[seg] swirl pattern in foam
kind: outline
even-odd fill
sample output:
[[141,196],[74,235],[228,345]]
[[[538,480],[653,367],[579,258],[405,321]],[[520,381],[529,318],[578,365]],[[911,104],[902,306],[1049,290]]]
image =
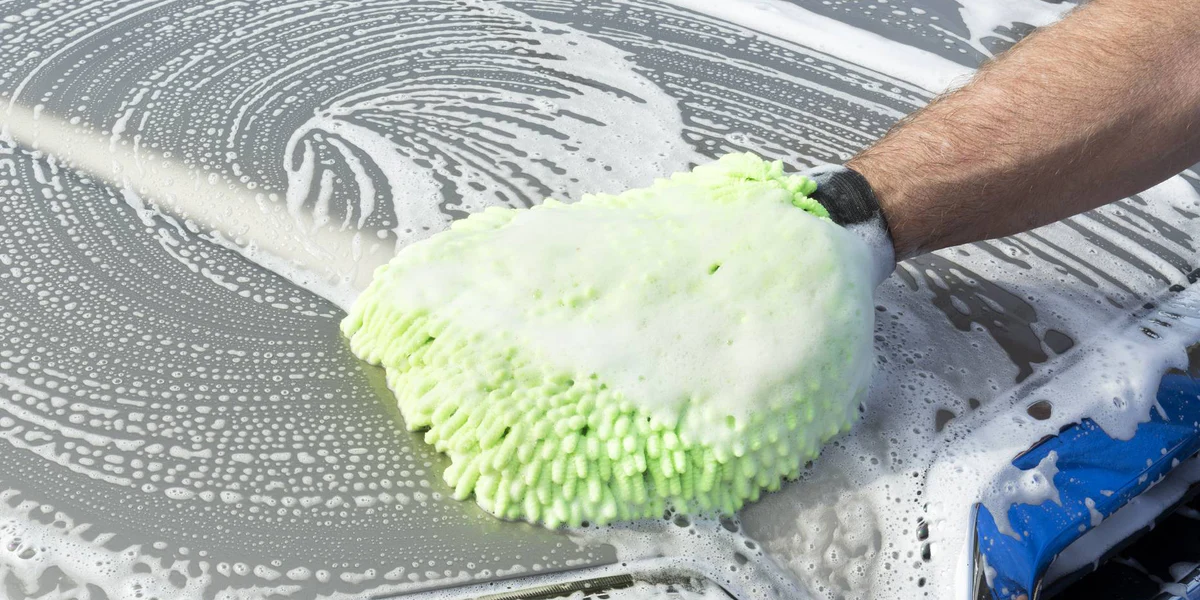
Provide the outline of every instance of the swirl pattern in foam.
[[[989,14],[967,27],[955,2],[889,1],[704,3],[740,15],[736,22],[654,1],[430,0],[207,2],[22,0],[8,4],[0,28],[0,94],[139,155],[146,171],[163,156],[222,189],[233,183],[250,189],[248,214],[310,216],[392,248],[481,206],[524,206],[550,194],[571,201],[587,191],[619,191],[728,152],[751,150],[798,167],[843,160],[935,93],[887,66],[891,51],[863,60],[860,33],[847,28],[846,44],[814,49],[810,11],[872,31],[884,49],[910,44],[941,56],[917,61],[932,74],[976,64],[995,40],[1028,32],[1015,13]],[[590,529],[575,540],[496,519],[450,498],[441,458],[404,430],[379,373],[361,367],[339,339],[339,308],[308,292],[303,277],[279,278],[289,266],[215,245],[248,241],[190,218],[185,196],[174,211],[133,192],[142,174],[136,164],[118,181],[100,181],[53,157],[5,144],[0,149],[0,410],[4,503],[1,547],[5,589],[50,598],[94,585],[107,590],[167,590],[178,598],[271,593],[303,598],[418,589],[516,574],[613,562],[618,554]],[[1080,377],[1046,399],[1033,393],[1077,355],[1095,355],[1100,331],[1148,303],[1158,305],[1195,277],[1199,177],[1188,172],[1146,193],[1036,232],[945,251],[903,263],[876,297],[878,376],[855,430],[826,447],[803,478],[742,513],[755,553],[702,527],[659,530],[618,546],[622,560],[704,549],[691,564],[745,597],[770,597],[756,582],[774,559],[797,587],[827,597],[932,596],[951,588],[961,539],[955,502],[989,486],[986,454],[943,460],[945,448],[987,448],[993,432],[968,445],[959,442],[989,418],[1001,422],[1012,447],[1086,411],[1099,383]],[[1111,372],[1106,398],[1135,399],[1142,388],[1121,373],[1153,369],[1140,342],[1126,355],[1094,361]],[[1054,418],[1034,423],[1023,408],[1034,400],[1052,402]],[[1159,314],[1144,325],[1158,335],[1182,326]],[[1128,401],[1128,413],[1115,421],[1128,423],[1144,405]]]

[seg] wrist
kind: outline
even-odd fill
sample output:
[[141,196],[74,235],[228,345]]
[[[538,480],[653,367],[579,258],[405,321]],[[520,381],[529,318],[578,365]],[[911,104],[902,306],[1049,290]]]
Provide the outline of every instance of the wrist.
[[919,245],[907,227],[908,223],[903,214],[903,192],[894,179],[889,177],[886,171],[878,167],[870,156],[861,154],[846,162],[845,167],[863,178],[872,191],[881,216],[887,227],[896,260],[901,260],[920,253]]
[[870,184],[863,175],[847,167],[838,165],[828,165],[810,170],[806,174],[816,182],[817,188],[810,196],[828,210],[830,220],[861,238],[871,251],[872,260],[875,264],[875,284],[881,283],[895,268],[895,252],[888,225]]

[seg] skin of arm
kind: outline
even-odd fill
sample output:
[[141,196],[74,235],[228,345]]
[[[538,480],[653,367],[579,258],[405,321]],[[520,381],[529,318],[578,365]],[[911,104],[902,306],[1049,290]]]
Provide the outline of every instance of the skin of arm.
[[1053,25],[1037,31],[982,68],[966,86],[942,96],[896,125],[888,134],[845,164],[870,181],[890,228],[898,259],[953,245],[1019,233],[1140,192],[1200,161],[1200,6],[1193,0],[1092,0]]

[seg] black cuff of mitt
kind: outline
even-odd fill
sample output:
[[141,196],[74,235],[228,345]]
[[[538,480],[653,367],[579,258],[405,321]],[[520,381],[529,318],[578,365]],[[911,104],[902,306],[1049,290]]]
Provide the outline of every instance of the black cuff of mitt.
[[844,166],[830,165],[812,169],[804,174],[816,182],[818,188],[809,196],[826,208],[832,221],[860,237],[871,250],[875,267],[875,284],[879,284],[894,270],[896,256],[890,229],[872,189],[864,176]]
[[877,216],[886,224],[876,197],[867,179],[857,172],[844,166],[833,165],[811,170],[807,175],[817,183],[817,190],[809,196],[826,208],[832,220],[839,225],[846,226],[863,223]]

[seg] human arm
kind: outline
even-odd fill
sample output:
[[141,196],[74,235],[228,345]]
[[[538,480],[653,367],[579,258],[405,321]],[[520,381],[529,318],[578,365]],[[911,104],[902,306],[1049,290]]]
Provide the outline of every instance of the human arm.
[[1191,0],[1092,0],[1054,25],[1038,31],[983,67],[967,85],[942,97],[899,123],[884,137],[845,164],[868,180],[886,219],[898,259],[949,246],[1021,232],[1137,193],[1200,161],[1200,8]]

